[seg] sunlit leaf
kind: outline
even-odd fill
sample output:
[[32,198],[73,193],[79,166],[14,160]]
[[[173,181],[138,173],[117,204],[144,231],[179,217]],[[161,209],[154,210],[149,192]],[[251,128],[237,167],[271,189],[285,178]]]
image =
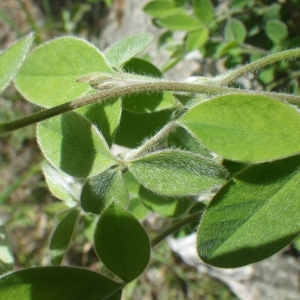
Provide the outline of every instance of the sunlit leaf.
[[214,9],[213,5],[210,0],[193,0],[193,9],[196,16],[202,21],[206,24],[209,24],[210,22],[214,17]]
[[297,111],[293,108],[279,101],[264,96],[256,95],[224,95],[204,102],[193,108],[177,121],[182,125],[198,139],[202,145],[227,159],[236,161],[249,162],[259,162],[272,160],[295,154],[300,152],[300,117]]
[[0,92],[2,92],[9,83],[14,76],[21,65],[32,43],[34,38],[34,34],[29,34],[24,38],[20,40],[5,50],[0,54]]
[[168,16],[160,19],[159,22],[160,25],[168,29],[175,31],[188,31],[197,30],[204,27],[204,24],[200,21],[190,16],[186,15],[171,15],[173,16]]
[[83,178],[95,175],[115,164],[116,162],[111,154],[103,137],[99,131],[85,118],[74,112],[69,112],[42,122],[37,125],[37,137],[39,145],[44,155],[53,166],[74,177]]
[[129,212],[115,204],[111,204],[102,214],[97,224],[94,236],[94,243],[97,254],[106,267],[112,272],[126,282],[130,282],[142,273],[148,264],[150,256],[150,242],[148,236],[143,228],[137,220]]
[[119,67],[131,58],[145,49],[146,49],[153,39],[153,35],[147,33],[139,34],[125,38],[109,47],[105,50],[104,54],[106,58],[113,67]]
[[217,184],[221,183],[223,179],[227,176],[226,170],[221,166],[209,159],[194,153],[186,151],[174,150],[164,150],[149,154],[132,161],[128,165],[129,169],[139,182],[147,188],[155,193],[168,196],[175,196],[192,195],[208,189]]
[[299,155],[281,160],[252,166],[240,173],[223,187],[215,197],[202,217],[198,233],[197,247],[200,257],[206,262],[215,266],[227,268],[233,268],[242,266],[262,260],[276,253],[298,236],[300,232],[299,220],[300,216],[300,192],[299,188],[300,172],[300,160]]
[[143,8],[144,12],[151,16],[156,18],[160,18],[165,17],[169,15],[174,15],[179,14],[184,12],[186,11],[182,8],[176,6],[176,3],[169,1],[151,1],[146,4]]
[[2,223],[0,226],[0,274],[2,274],[12,270],[14,266],[14,257],[12,251],[10,242],[4,225]]
[[224,32],[225,36],[228,41],[236,41],[239,43],[243,43],[247,35],[247,31],[245,27],[242,22],[236,19],[230,18],[229,18],[225,26]]
[[93,73],[106,73],[113,74],[113,71],[104,57],[98,49],[83,39],[72,37],[62,37],[51,41],[42,45],[36,49],[26,58],[15,79],[15,82],[18,89],[26,99],[36,104],[46,107],[52,107],[81,97],[88,93],[91,89],[90,84],[83,82],[75,82],[81,77],[86,74]]

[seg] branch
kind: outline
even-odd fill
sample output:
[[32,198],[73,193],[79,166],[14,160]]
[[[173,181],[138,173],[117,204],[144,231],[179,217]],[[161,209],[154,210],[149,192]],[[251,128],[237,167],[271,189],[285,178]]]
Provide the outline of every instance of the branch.
[[210,85],[194,84],[190,83],[162,81],[160,82],[152,82],[133,84],[109,89],[68,102],[55,107],[38,112],[20,119],[0,124],[0,135],[7,133],[11,131],[25,127],[61,114],[93,103],[130,94],[146,92],[153,92],[168,91],[188,93],[213,95],[228,94],[242,94],[246,95],[253,94],[269,96],[276,99],[293,103],[300,103],[300,96],[296,96],[288,94],[281,94],[266,92],[262,92],[238,89],[234,88],[222,87]]

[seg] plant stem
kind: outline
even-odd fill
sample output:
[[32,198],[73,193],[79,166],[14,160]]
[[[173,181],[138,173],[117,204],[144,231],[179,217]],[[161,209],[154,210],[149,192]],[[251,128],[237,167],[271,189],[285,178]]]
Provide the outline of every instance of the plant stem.
[[151,241],[151,247],[153,247],[169,235],[173,233],[179,229],[183,226],[196,220],[201,216],[203,212],[202,211],[193,214],[177,222],[162,232],[156,237]]
[[240,89],[208,85],[188,83],[178,82],[160,81],[162,82],[151,82],[128,85],[109,89],[97,92],[97,93],[80,98],[60,105],[49,109],[44,110],[16,120],[0,124],[0,135],[4,134],[17,129],[25,127],[61,114],[93,103],[130,94],[146,92],[151,92],[170,91],[188,93],[215,95],[225,94],[262,95],[268,96],[279,100],[288,101],[292,103],[300,103],[300,96],[296,96],[288,94],[280,94],[267,92],[244,90]]
[[272,54],[255,61],[247,65],[235,70],[228,72],[230,73],[224,74],[219,76],[220,80],[217,81],[218,85],[225,86],[233,82],[238,78],[248,73],[254,72],[268,65],[270,65],[277,62],[286,60],[291,59],[295,59],[300,56],[300,48],[296,49],[288,50]]

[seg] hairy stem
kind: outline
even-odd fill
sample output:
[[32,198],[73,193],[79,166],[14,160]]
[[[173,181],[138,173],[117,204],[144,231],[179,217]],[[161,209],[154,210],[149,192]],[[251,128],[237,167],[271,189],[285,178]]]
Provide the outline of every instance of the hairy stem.
[[151,241],[151,246],[153,247],[169,235],[173,233],[185,225],[186,225],[194,221],[199,219],[203,212],[197,212],[177,222],[162,232],[156,237]]
[[254,91],[209,85],[177,82],[160,81],[162,82],[151,82],[127,85],[97,92],[97,93],[80,98],[60,105],[49,109],[44,110],[16,120],[0,124],[0,135],[4,134],[17,129],[25,127],[61,114],[96,102],[131,94],[145,92],[152,92],[167,91],[202,94],[212,95],[229,94],[242,94],[247,95],[251,94],[264,95],[280,100],[287,101],[291,103],[300,103],[300,96],[296,96],[288,94],[279,94],[275,93]]
[[218,84],[222,86],[225,86],[233,82],[238,78],[247,74],[248,73],[254,72],[268,65],[270,65],[277,62],[291,59],[295,59],[299,57],[300,57],[300,48],[296,49],[288,50],[272,54],[255,61],[247,65],[232,71],[224,75],[219,76],[220,80],[218,80]]

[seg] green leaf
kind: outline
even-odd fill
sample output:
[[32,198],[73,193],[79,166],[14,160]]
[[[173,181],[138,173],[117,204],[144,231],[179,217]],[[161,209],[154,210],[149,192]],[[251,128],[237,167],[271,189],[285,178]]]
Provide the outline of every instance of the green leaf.
[[20,40],[1,53],[0,58],[0,94],[4,90],[14,76],[21,65],[27,54],[32,43],[34,38],[34,34],[29,34],[24,38]]
[[[171,92],[158,92],[152,93],[146,92],[148,93],[141,93],[129,95],[125,95],[122,101],[123,109],[125,109],[134,112],[152,112],[173,107],[175,104],[175,102]],[[141,59],[137,58],[131,58],[123,67],[124,72],[132,73],[157,78],[163,78],[163,74],[151,63]]]
[[106,58],[112,66],[118,68],[128,60],[142,51],[147,48],[147,46],[151,43],[153,39],[153,35],[147,33],[139,34],[125,38],[109,47],[105,50],[104,54]]
[[50,258],[52,265],[60,265],[63,259],[72,238],[80,212],[76,206],[66,214],[57,225],[52,235],[49,248],[50,252]]
[[115,135],[117,129],[120,121],[121,116],[122,106],[120,98],[112,99],[104,101],[100,101],[96,103],[82,107],[76,111],[78,111],[87,118],[99,129],[110,147],[112,145]]
[[266,34],[269,38],[271,40],[275,43],[277,43],[283,40],[288,37],[288,29],[286,24],[279,20],[270,20],[268,21],[267,21],[265,30]]
[[15,79],[16,85],[18,89],[26,99],[36,104],[46,107],[52,107],[86,95],[91,89],[88,83],[82,82],[75,82],[81,77],[86,74],[93,73],[103,73],[114,74],[108,63],[99,50],[91,44],[82,39],[71,37],[63,37],[51,41],[39,47],[28,56],[19,71]]
[[239,174],[222,188],[212,201],[202,218],[198,232],[197,246],[200,257],[206,262],[218,267],[233,268],[242,266],[262,260],[276,253],[298,236],[300,232],[299,220],[300,216],[300,193],[299,189],[300,171],[300,156],[295,156],[281,160],[252,166]]
[[155,152],[132,161],[128,165],[129,169],[139,182],[147,188],[155,193],[168,196],[180,196],[197,194],[210,188],[217,184],[221,183],[223,179],[227,176],[226,170],[224,168],[213,161],[197,154],[186,151],[174,150],[165,150],[161,151]]
[[202,21],[206,24],[209,24],[212,19],[213,19],[215,15],[214,12],[214,8],[210,0],[193,0],[193,9],[196,16]]
[[6,273],[14,268],[14,257],[6,230],[4,225],[1,224],[0,227],[0,274]]
[[236,161],[249,162],[259,162],[268,161],[295,154],[300,152],[300,117],[295,109],[279,101],[268,97],[257,95],[240,95],[227,95],[218,97],[202,103],[193,108],[177,121],[182,125],[198,139],[202,145],[227,159]]
[[81,195],[81,206],[84,211],[89,212],[96,214],[101,214],[110,204],[115,202],[124,207],[127,207],[128,203],[128,193],[121,174],[121,170],[115,169],[110,169],[91,178],[87,180],[83,187]]
[[72,203],[76,202],[73,200],[78,200],[79,198],[78,192],[78,188],[75,188],[76,183],[74,181],[73,188],[70,183],[71,179],[72,178],[68,175],[60,171],[53,168],[50,164],[46,163],[44,163],[42,167],[43,172],[49,189],[52,194],[59,199],[68,202]]
[[229,18],[226,23],[224,31],[225,38],[229,41],[236,41],[239,43],[243,43],[247,35],[247,31],[243,23],[236,19],[230,18]]
[[127,172],[123,174],[123,178],[126,185],[126,187],[131,198],[132,197],[137,197],[139,192],[140,186],[140,184],[130,172]]
[[166,197],[164,196],[156,195],[147,190],[141,186],[139,193],[139,198],[142,203],[150,210],[166,218],[177,218],[184,214],[187,211],[191,204],[191,201],[187,198]]
[[200,29],[204,27],[204,24],[198,20],[190,16],[186,15],[171,15],[173,16],[168,16],[163,18],[158,21],[160,25],[168,29],[175,31],[191,31]]
[[140,221],[142,221],[146,219],[150,212],[142,203],[139,198],[134,198],[130,200],[129,209],[128,207],[129,212],[133,214],[135,218],[136,218]]
[[123,109],[119,128],[116,134],[115,143],[125,147],[134,148],[140,146],[141,142],[150,136],[152,136],[167,123],[170,121],[174,110],[162,110],[157,112],[151,113],[135,113]]
[[38,143],[44,155],[53,166],[74,177],[83,178],[95,175],[101,172],[115,164],[117,164],[110,152],[106,143],[100,132],[85,118],[78,114],[73,112],[69,112],[42,122],[37,125],[37,137]]
[[160,1],[153,1],[149,2],[143,7],[143,11],[149,15],[156,18],[160,18],[165,17],[171,15],[176,15],[182,13],[186,12],[185,11],[184,9],[176,6],[176,3],[169,1],[164,1],[158,0]]
[[210,152],[201,145],[198,140],[194,137],[184,128],[180,126],[176,126],[169,134],[167,139],[168,147],[178,148],[183,150],[187,150],[196,153],[200,154],[209,158],[212,158],[213,156]]
[[199,30],[191,32],[187,35],[186,44],[187,51],[190,52],[195,50],[199,48],[204,45],[207,41],[209,37],[209,30],[205,27]]
[[111,204],[102,214],[96,226],[94,237],[94,243],[96,252],[99,257],[106,267],[120,278],[126,282],[130,282],[140,275],[144,271],[148,264],[150,256],[150,241],[144,229],[136,219],[127,211],[115,204]]
[[26,269],[10,273],[0,277],[0,298],[7,300],[36,300],[41,299],[45,300],[56,299],[65,299],[80,300],[84,299],[89,300],[119,300],[121,297],[121,285],[95,272],[84,269],[69,267],[43,267]]

